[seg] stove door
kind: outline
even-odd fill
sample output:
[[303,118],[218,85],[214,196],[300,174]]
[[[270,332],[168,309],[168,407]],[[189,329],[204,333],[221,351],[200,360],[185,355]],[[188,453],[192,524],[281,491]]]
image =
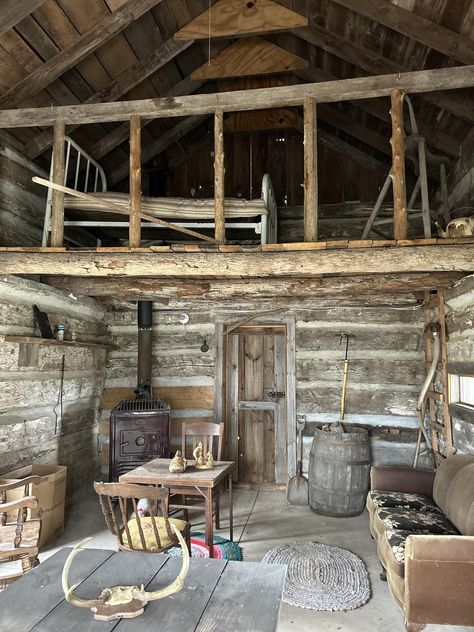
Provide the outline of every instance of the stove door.
[[145,429],[134,429],[120,430],[117,437],[119,446],[119,458],[135,457],[139,455],[144,458],[149,457],[165,456],[165,451],[167,443],[167,439],[160,428],[151,430]]

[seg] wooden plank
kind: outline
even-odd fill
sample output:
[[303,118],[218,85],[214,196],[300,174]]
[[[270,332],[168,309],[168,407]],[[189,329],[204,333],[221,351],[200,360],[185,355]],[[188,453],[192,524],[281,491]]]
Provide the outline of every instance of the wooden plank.
[[[65,125],[63,121],[57,120],[54,125],[53,167],[52,178],[54,183],[60,185],[64,185],[65,173]],[[64,235],[64,192],[57,190],[52,190],[51,225],[50,242],[52,247],[62,247]]]
[[[18,590],[14,586],[0,593],[0,606],[2,613],[2,625],[7,629],[19,632],[28,632],[65,599],[60,580],[63,566],[69,552],[70,548],[63,548],[53,556],[42,562],[40,566],[34,569],[21,579],[22,590]],[[70,583],[74,584],[85,580],[98,565],[103,563],[110,557],[114,555],[114,551],[100,551],[87,548],[75,561],[70,572]],[[28,599],[25,603],[25,594],[28,594]]]
[[111,344],[82,341],[58,340],[53,338],[49,339],[45,338],[40,338],[32,336],[6,335],[5,337],[5,341],[10,342],[16,342],[22,345],[49,345],[58,346],[83,347],[92,347],[112,349],[117,349],[117,347]]
[[[143,585],[147,586],[156,574],[161,574],[161,570],[168,560],[168,556],[124,551],[118,552],[110,551],[111,555],[82,582],[75,592],[79,596],[86,599],[96,598],[104,588],[114,585]],[[64,600],[34,627],[35,632],[63,632],[67,620],[67,627],[69,632],[83,632],[94,629],[97,625],[89,608],[76,608]],[[111,632],[117,627],[117,620],[106,622],[100,622],[100,629],[104,632]],[[73,567],[84,554],[82,552],[74,563]],[[58,585],[60,582],[60,573],[57,579]],[[94,550],[95,555],[101,552]]]
[[317,116],[316,103],[314,99],[308,98],[304,100],[304,241],[317,241],[318,233],[318,173],[317,150]]
[[309,66],[308,61],[260,37],[250,37],[235,41],[216,56],[191,73],[191,78],[200,80],[213,78],[236,77],[290,72],[294,70],[305,68]]
[[393,154],[391,175],[393,192],[394,208],[393,222],[394,226],[394,239],[407,239],[408,229],[408,216],[406,196],[405,167],[405,147],[403,121],[403,111],[404,93],[399,90],[395,90],[391,96],[392,136],[390,141]]
[[[202,618],[196,628],[196,632],[208,632],[212,630],[254,630],[257,620],[259,632],[275,632],[277,624],[284,581],[287,567],[279,565],[254,565],[244,562],[229,562],[226,567],[219,583],[210,600]],[[245,593],[237,587],[245,585],[246,589]]]
[[466,36],[451,30],[429,19],[394,4],[388,0],[334,0],[339,4],[371,19],[444,54],[451,58],[470,64],[474,64],[474,41]]
[[0,10],[0,36],[13,27],[43,4],[46,0],[3,0]]
[[200,39],[237,36],[282,30],[308,25],[308,19],[269,0],[252,0],[248,2],[242,2],[242,0],[219,0],[214,5],[187,24],[175,34],[175,39]]
[[43,108],[26,108],[18,110],[13,109],[0,111],[0,127],[9,128],[53,125],[56,120],[60,118],[67,124],[81,124],[108,121],[121,121],[128,120],[131,114],[137,114],[144,118],[153,118],[196,115],[215,112],[216,108],[226,111],[252,110],[299,105],[309,96],[319,102],[331,102],[358,99],[364,99],[389,95],[395,88],[410,93],[422,93],[432,91],[435,86],[437,90],[447,90],[474,86],[474,66],[457,67],[366,77],[292,86],[284,86],[268,88],[176,97],[172,99],[163,98],[102,104],[89,104]]
[[281,392],[285,392],[285,397],[276,400],[276,405],[274,435],[274,479],[276,483],[282,484],[286,484],[288,479],[287,454],[287,440],[288,436],[287,423],[287,372],[286,368],[287,360],[286,330],[283,335],[275,335],[274,340],[274,390]]
[[75,66],[88,55],[104,44],[153,7],[159,4],[163,0],[128,0],[125,4],[102,19],[70,45],[9,89],[0,98],[0,106],[11,107],[20,103],[29,97],[39,92],[67,71]]
[[273,109],[254,111],[233,112],[228,114],[224,121],[224,131],[231,133],[273,129],[294,128],[298,127],[301,122],[301,117],[295,112],[286,108],[273,108]]
[[223,109],[216,109],[214,117],[214,188],[215,210],[215,241],[219,244],[225,244],[225,167],[224,146]]
[[237,252],[233,253],[215,252],[178,253],[147,250],[117,251],[75,251],[61,252],[8,248],[0,249],[0,268],[3,274],[13,274],[28,275],[32,274],[103,277],[118,276],[201,279],[214,278],[281,277],[318,277],[322,274],[387,274],[458,271],[470,273],[473,269],[473,244],[463,244],[382,248],[377,247],[339,250],[314,250],[271,252]]
[[133,114],[130,118],[130,174],[129,179],[130,201],[129,238],[129,247],[134,248],[141,247],[141,121],[140,117]]
[[[214,395],[214,387],[191,386],[179,387],[167,387],[153,386],[153,396],[164,401],[169,404],[172,410],[189,409],[213,409]],[[134,387],[121,387],[119,388],[105,388],[102,394],[101,407],[105,410],[110,410],[122,400],[131,399],[135,397]]]

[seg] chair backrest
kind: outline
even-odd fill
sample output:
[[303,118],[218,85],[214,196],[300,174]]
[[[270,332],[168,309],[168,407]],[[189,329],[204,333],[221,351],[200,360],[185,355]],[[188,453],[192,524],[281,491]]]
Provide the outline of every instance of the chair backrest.
[[171,529],[168,517],[168,499],[169,493],[167,489],[152,486],[122,483],[112,483],[94,482],[94,488],[97,493],[106,523],[110,531],[117,536],[119,548],[125,550],[135,550],[153,552],[159,552],[163,550],[176,543],[176,538]]
[[[14,509],[11,505],[7,510],[6,506],[9,501],[36,498],[33,496],[29,495],[29,488],[30,484],[39,484],[42,479],[38,476],[31,476],[26,478],[18,480],[8,481],[0,479],[0,526],[4,526],[5,524],[14,522],[21,523],[26,521],[27,517],[27,509],[37,507],[30,504],[16,505]],[[23,492],[13,491],[23,488]],[[16,518],[13,517],[15,510],[17,513]],[[27,502],[31,503],[31,499]]]
[[[204,457],[209,451],[219,461],[222,455],[222,448],[224,427],[223,423],[217,424],[210,422],[184,422],[182,425],[182,453],[185,458],[192,458],[192,453],[201,441],[202,444]],[[192,444],[192,449],[187,450],[188,444]]]

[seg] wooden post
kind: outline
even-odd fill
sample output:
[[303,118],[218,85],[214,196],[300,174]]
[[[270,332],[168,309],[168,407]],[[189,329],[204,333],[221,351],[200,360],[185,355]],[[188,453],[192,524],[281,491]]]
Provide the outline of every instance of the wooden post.
[[318,191],[317,158],[317,115],[316,100],[307,97],[304,101],[304,241],[317,241],[318,229],[317,223],[318,215]]
[[[65,160],[65,123],[61,120],[57,120],[54,125],[53,158],[53,170],[52,179],[55,184],[64,185],[65,169],[64,158]],[[62,247],[64,235],[64,193],[53,189],[52,196],[51,219],[51,247]]]
[[225,243],[225,212],[224,205],[225,187],[224,180],[225,176],[224,155],[223,111],[222,109],[216,109],[215,113],[214,138],[215,147],[214,164],[214,186],[215,208],[215,239],[217,243],[221,244]]
[[130,174],[129,178],[130,196],[129,240],[129,246],[132,248],[137,248],[141,246],[141,120],[139,115],[132,114],[130,118]]
[[393,221],[394,225],[394,238],[397,240],[407,239],[408,231],[408,217],[406,197],[405,166],[405,147],[403,117],[403,110],[404,92],[400,90],[394,90],[391,94],[391,106],[390,113],[392,121],[392,136],[390,140],[392,148],[392,169],[391,173],[393,189],[394,209]]

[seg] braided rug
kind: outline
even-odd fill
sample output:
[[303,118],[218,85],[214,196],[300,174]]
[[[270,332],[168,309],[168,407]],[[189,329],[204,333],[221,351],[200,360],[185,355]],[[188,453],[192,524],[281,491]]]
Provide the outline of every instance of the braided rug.
[[283,601],[291,605],[314,610],[335,611],[346,611],[355,609],[366,603],[370,596],[370,585],[367,571],[363,562],[358,556],[348,550],[337,547],[307,541],[305,542],[295,542],[277,547],[271,550],[264,556],[262,563],[284,564],[288,566],[283,595]]

